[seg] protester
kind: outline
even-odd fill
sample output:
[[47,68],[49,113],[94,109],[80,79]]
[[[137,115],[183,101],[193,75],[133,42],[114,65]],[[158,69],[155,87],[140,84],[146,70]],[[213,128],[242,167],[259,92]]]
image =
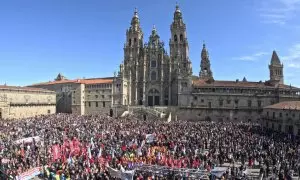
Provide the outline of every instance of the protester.
[[[230,177],[244,177],[246,168],[261,168],[260,175],[264,177],[275,175],[279,178],[289,178],[292,172],[298,173],[300,169],[299,153],[300,153],[299,139],[285,134],[264,129],[259,126],[250,123],[246,124],[203,122],[192,122],[181,120],[168,122],[146,118],[138,119],[132,116],[124,118],[114,118],[107,116],[80,116],[68,114],[56,114],[58,115],[43,116],[19,120],[0,120],[0,165],[5,173],[9,176],[15,177],[34,168],[40,168],[44,176],[56,179],[116,179],[114,173],[123,172],[131,173],[134,169],[134,179],[177,179],[179,176],[174,169],[182,168],[202,171],[208,174],[216,167],[221,166],[227,162],[232,166],[221,176],[226,179]],[[142,166],[165,167],[161,172],[151,172]],[[196,176],[198,171],[192,172],[180,176],[188,177]],[[235,162],[241,162],[242,166],[238,167]]]

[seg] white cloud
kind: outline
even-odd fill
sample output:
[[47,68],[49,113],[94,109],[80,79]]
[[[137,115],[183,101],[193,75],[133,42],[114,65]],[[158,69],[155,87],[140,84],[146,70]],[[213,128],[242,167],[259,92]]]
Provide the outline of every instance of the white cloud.
[[262,22],[267,23],[277,24],[280,25],[284,25],[291,19],[295,16],[296,16],[297,11],[300,10],[300,0],[268,0],[266,1],[262,1],[262,6],[259,10],[259,14],[262,18]]
[[267,52],[257,52],[259,53],[255,53],[251,55],[238,57],[233,58],[234,60],[247,61],[255,61],[259,59],[259,57],[266,55],[267,55]]
[[282,57],[283,58],[281,58],[284,63],[284,65],[285,65],[290,68],[300,68],[300,43],[296,43],[298,44],[294,44],[288,51],[287,55]]

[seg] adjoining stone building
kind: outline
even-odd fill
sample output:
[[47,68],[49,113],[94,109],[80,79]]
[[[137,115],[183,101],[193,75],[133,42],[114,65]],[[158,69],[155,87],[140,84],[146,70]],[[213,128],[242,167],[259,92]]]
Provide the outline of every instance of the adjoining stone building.
[[282,102],[265,107],[264,106],[263,115],[263,119],[262,123],[263,127],[275,130],[281,132],[288,133],[300,136],[300,101],[285,101],[283,102]]
[[1,85],[0,88],[0,119],[17,119],[37,116],[41,115],[45,115],[52,114],[56,113],[56,93],[52,91],[37,88],[21,87]]
[[112,105],[112,85],[113,77],[103,78],[78,79],[72,80],[66,79],[62,74],[58,74],[57,78],[53,81],[35,84],[29,87],[35,87],[42,88],[54,91],[57,93],[57,113],[73,113],[82,115],[95,114],[108,113]]

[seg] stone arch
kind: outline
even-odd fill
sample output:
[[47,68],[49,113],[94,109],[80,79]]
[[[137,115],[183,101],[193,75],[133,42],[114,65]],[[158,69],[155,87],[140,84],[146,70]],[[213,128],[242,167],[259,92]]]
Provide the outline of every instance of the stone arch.
[[175,33],[174,37],[174,41],[177,42],[177,35]]

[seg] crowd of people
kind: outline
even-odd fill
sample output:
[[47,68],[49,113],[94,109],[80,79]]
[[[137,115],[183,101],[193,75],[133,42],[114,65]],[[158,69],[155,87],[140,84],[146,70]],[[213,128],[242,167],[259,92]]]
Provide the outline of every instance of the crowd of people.
[[[55,115],[43,116],[19,120],[0,120],[0,163],[2,173],[11,177],[15,177],[33,168],[41,167],[42,172],[41,176],[53,179],[119,179],[114,175],[120,172],[127,172],[129,176],[133,174],[133,179],[141,180],[152,179],[197,179],[202,172],[202,178],[212,178],[211,171],[215,168],[230,163],[228,170],[222,174],[222,179],[247,178],[243,173],[246,168],[259,167],[261,177],[269,177],[273,175],[282,180],[291,178],[293,172],[300,173],[300,146],[299,139],[292,136],[264,129],[257,125],[249,123],[245,124],[202,122],[192,122],[181,120],[168,122],[148,119],[147,120],[135,118],[130,116],[125,118],[115,118],[100,115],[80,116],[69,114],[57,114]],[[191,170],[190,173],[178,173],[180,169]],[[156,169],[151,170],[151,166],[165,169],[160,172]],[[36,137],[30,141],[24,140],[24,138]],[[241,162],[242,166],[237,166],[236,162]],[[141,168],[148,165],[148,168]]]

